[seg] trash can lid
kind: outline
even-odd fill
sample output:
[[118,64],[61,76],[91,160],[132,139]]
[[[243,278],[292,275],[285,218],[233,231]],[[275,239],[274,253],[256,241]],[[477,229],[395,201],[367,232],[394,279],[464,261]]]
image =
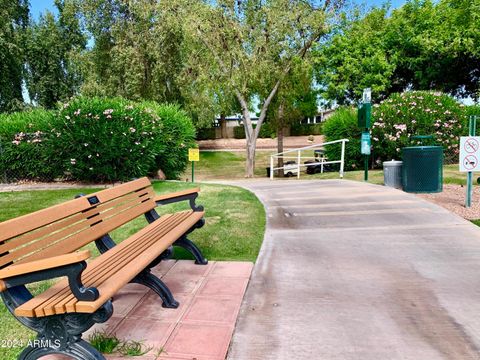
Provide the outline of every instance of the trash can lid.
[[393,160],[389,161],[387,161],[383,162],[383,166],[387,165],[388,166],[395,165],[399,166],[397,165],[402,165],[403,163],[403,161]]
[[404,147],[403,146],[402,151],[411,151],[432,150],[443,149],[443,147],[441,146],[436,145],[432,146],[412,146]]

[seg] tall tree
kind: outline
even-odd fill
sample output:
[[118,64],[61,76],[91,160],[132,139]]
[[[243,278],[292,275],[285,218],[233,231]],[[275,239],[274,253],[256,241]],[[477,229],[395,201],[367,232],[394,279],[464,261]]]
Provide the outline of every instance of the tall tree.
[[94,41],[93,48],[85,59],[87,80],[83,87],[84,93],[123,97],[136,100],[141,99],[182,103],[181,93],[177,82],[177,78],[183,63],[180,50],[183,36],[178,18],[167,17],[162,10],[162,4],[155,0],[137,1],[111,0],[86,0],[81,2],[83,19],[88,30]]
[[[308,56],[312,45],[328,32],[330,16],[335,14],[342,1],[271,0],[272,1],[250,0],[189,1],[177,0],[178,8],[170,8],[184,19],[184,25],[190,50],[187,55],[189,65],[195,68],[198,76],[210,79],[211,85],[221,84],[230,93],[234,94],[241,108],[245,130],[247,155],[246,168],[246,177],[253,177],[255,162],[256,141],[270,105],[278,90],[290,72],[293,62],[302,61]],[[254,128],[250,116],[250,105],[255,96],[261,96],[260,113],[256,128]]]
[[316,77],[319,84],[324,86],[323,97],[336,101],[341,104],[350,103],[361,97],[364,88],[371,87],[373,96],[380,97],[385,96],[391,91],[393,74],[396,68],[395,63],[386,51],[385,46],[385,27],[387,23],[387,8],[374,9],[363,18],[357,13],[352,20],[345,21],[335,35],[328,39],[326,43],[317,46],[315,50]]
[[32,23],[29,29],[26,49],[27,55],[27,86],[31,100],[46,108],[54,108],[58,101],[65,100],[77,94],[82,80],[74,59],[77,54],[84,50],[86,45],[86,39],[81,29],[75,5],[71,0],[56,0],[55,3],[59,11],[58,19],[49,11],[40,17],[38,23]]
[[24,57],[24,33],[28,23],[28,0],[0,0],[0,112],[5,112],[14,111],[19,109],[23,106],[22,86]]
[[[313,87],[313,70],[311,65],[307,62],[299,62],[293,65],[289,74],[279,88],[274,98],[267,114],[268,120],[270,125],[276,128],[277,138],[277,152],[281,154],[284,150],[284,132],[286,127],[300,121],[306,117],[316,116],[317,110],[317,91]],[[283,156],[279,156],[277,166],[280,168],[284,167]],[[283,169],[279,170],[279,176],[283,176]]]
[[391,93],[408,89],[444,91],[460,97],[470,96],[477,97],[480,89],[480,31],[478,27],[480,19],[480,0],[442,0],[435,2],[431,0],[409,0],[404,6],[389,13],[387,8],[373,9],[364,16],[356,15],[352,21],[346,21],[336,34],[329,39],[316,53],[318,82],[325,86],[325,97],[343,103],[348,103],[358,100],[361,96],[363,87],[371,87],[375,97],[383,98]]

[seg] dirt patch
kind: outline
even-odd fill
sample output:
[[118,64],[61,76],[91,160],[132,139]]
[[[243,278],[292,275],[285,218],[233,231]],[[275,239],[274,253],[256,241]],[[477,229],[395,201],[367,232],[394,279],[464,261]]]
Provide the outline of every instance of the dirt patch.
[[480,186],[474,186],[472,201],[472,206],[469,208],[465,208],[466,190],[466,186],[448,184],[443,186],[443,192],[432,194],[417,194],[418,196],[445,208],[450,211],[468,220],[480,219]]
[[[202,140],[197,142],[201,150],[245,150],[246,146],[246,139],[217,139],[215,140]],[[290,136],[284,138],[284,146],[286,149],[297,148],[322,143],[324,139],[322,135],[316,135],[313,142],[308,141],[308,136]],[[277,150],[277,139],[266,138],[262,138],[257,140],[257,149],[268,150]]]

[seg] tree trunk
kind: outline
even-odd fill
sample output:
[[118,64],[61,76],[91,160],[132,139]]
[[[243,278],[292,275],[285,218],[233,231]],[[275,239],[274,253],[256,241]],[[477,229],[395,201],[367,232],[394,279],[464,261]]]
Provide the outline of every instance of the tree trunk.
[[250,178],[254,178],[255,160],[256,143],[256,139],[255,137],[251,137],[246,139],[247,143],[246,144],[246,156],[247,154],[246,161],[246,173],[245,177]]
[[221,134],[221,138],[225,139],[228,138],[227,130],[227,126],[225,116],[226,118],[225,114],[222,113],[220,116],[220,124]]
[[[283,125],[279,125],[279,126],[277,130],[277,152],[280,153],[284,151],[284,142],[283,144],[284,136],[284,130]],[[279,156],[278,159],[278,174],[279,178],[284,176],[284,171],[283,167],[284,165],[284,161],[283,156]]]
[[[277,136],[277,153],[282,153],[284,150],[284,118],[283,120],[284,111],[283,104],[280,104],[278,111],[278,115]],[[278,164],[277,166],[281,169],[278,169],[278,174],[279,178],[284,176],[284,171],[283,167],[284,165],[283,156],[279,156],[278,159]]]

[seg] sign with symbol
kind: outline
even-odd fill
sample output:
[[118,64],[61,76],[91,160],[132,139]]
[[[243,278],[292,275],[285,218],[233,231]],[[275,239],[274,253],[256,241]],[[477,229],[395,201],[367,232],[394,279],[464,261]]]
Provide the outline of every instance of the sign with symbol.
[[189,151],[188,155],[189,157],[189,161],[199,161],[199,149],[197,148],[190,148]]
[[371,151],[371,143],[370,136],[369,132],[362,132],[361,139],[361,154],[366,155],[370,155]]
[[480,171],[480,166],[479,162],[480,156],[480,137],[469,136],[471,137],[460,137],[460,161],[459,165],[460,171],[467,172],[471,172]]
[[467,138],[464,144],[464,150],[468,153],[474,153],[478,151],[479,147],[479,142],[477,139],[473,138]]
[[473,155],[469,155],[464,158],[464,166],[468,171],[472,171],[477,167],[478,163],[478,159]]

